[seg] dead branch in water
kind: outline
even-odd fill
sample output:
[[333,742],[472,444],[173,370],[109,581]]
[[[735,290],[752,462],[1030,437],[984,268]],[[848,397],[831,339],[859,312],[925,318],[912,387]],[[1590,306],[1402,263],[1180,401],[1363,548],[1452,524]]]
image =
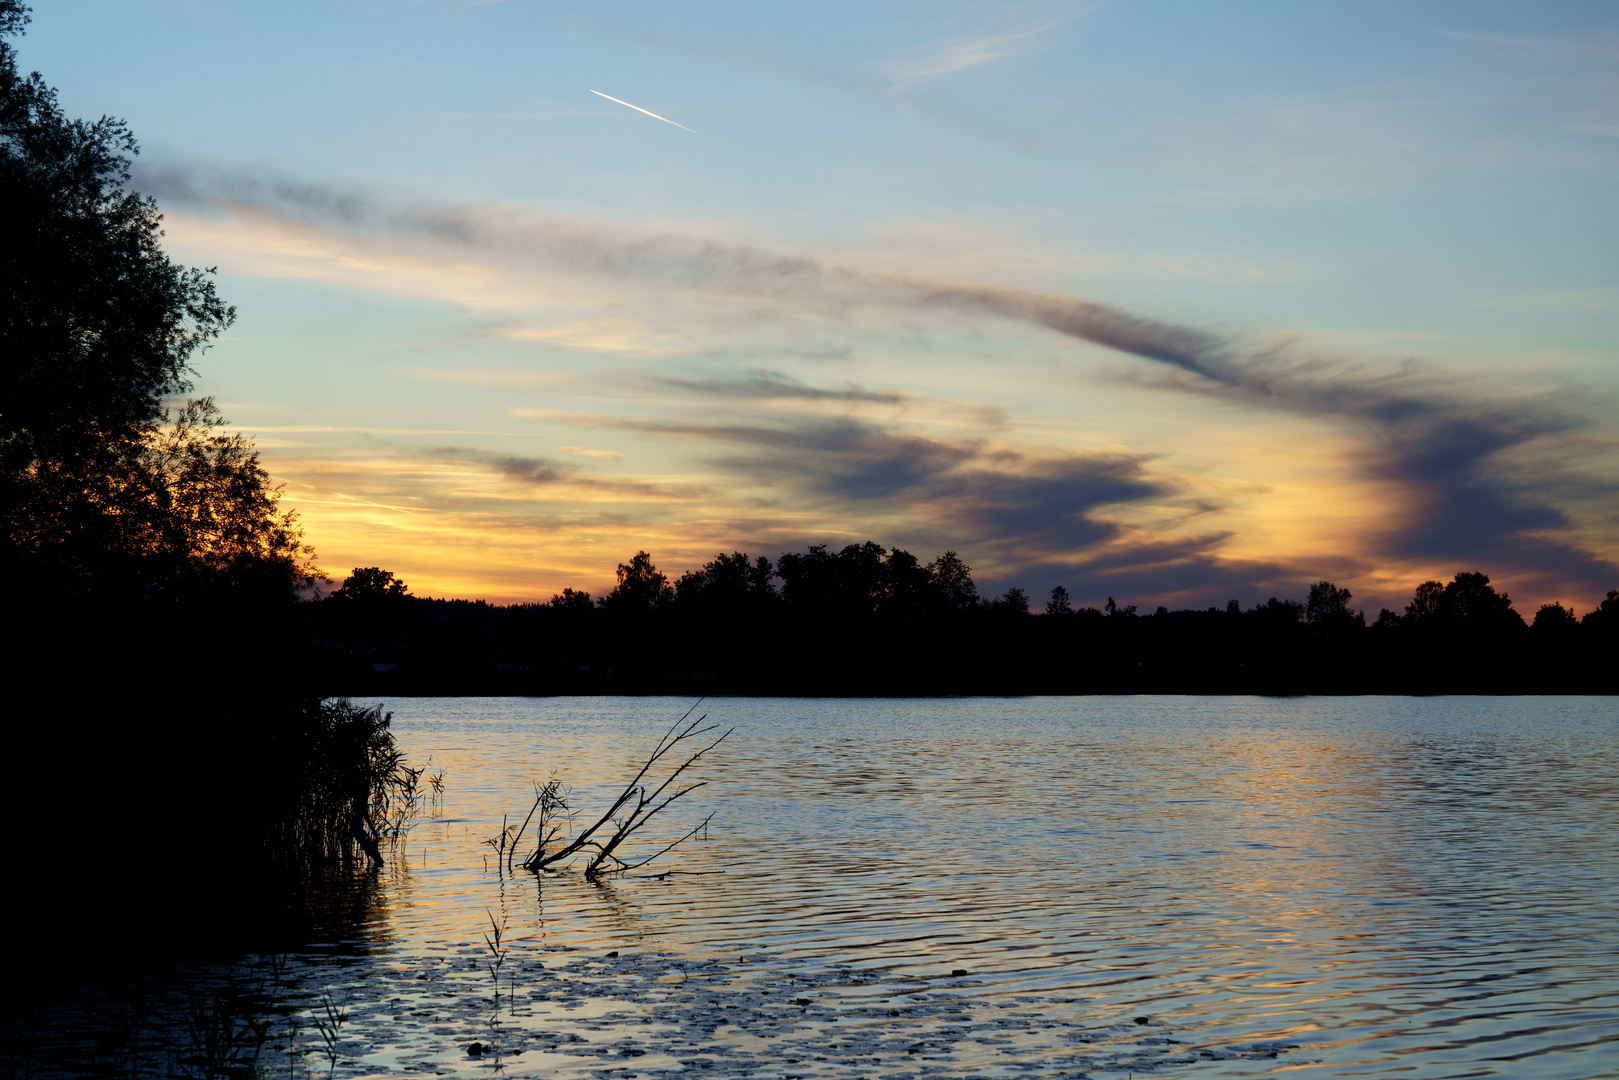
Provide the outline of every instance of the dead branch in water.
[[[538,839],[537,853],[543,853],[547,844],[554,842],[564,831],[564,824],[557,824],[559,819],[566,818],[565,825],[571,827],[572,822],[567,791],[554,774],[544,785],[535,784],[535,801],[523,822],[518,828],[506,852],[506,869],[510,872],[512,862],[522,836],[537,813],[539,817],[537,828]],[[528,868],[529,863],[525,860],[524,867]]]
[[535,801],[517,834],[519,838],[537,814],[537,848],[521,863],[524,869],[537,873],[589,848],[592,853],[585,869],[585,878],[593,880],[605,873],[617,873],[642,866],[705,830],[712,816],[653,854],[630,862],[620,857],[617,850],[662,810],[708,782],[677,783],[686,771],[733,732],[729,729],[689,753],[654,787],[647,778],[679,751],[689,749],[718,727],[705,724],[707,714],[689,721],[696,704],[665,733],[637,773],[602,816],[555,851],[548,852],[548,847],[559,842],[571,820],[566,792],[555,778],[537,788]]

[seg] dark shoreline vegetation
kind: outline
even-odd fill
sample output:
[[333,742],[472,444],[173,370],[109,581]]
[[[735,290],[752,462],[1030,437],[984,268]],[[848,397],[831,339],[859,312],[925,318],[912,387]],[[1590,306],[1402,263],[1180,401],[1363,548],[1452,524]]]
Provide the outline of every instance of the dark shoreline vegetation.
[[320,650],[323,687],[347,695],[672,694],[795,696],[908,696],[1062,694],[1516,694],[1619,693],[1619,589],[1582,617],[1562,604],[1543,605],[1527,623],[1484,573],[1461,572],[1450,583],[1422,582],[1402,613],[1383,609],[1373,620],[1351,607],[1352,592],[1321,580],[1302,601],[1273,598],[1244,609],[1236,599],[1223,607],[1143,613],[1134,605],[1075,609],[1059,585],[1039,612],[1019,588],[992,599],[979,598],[969,567],[952,551],[925,565],[908,552],[868,542],[834,551],[824,545],[770,559],[733,552],[672,580],[642,551],[617,568],[617,585],[602,598],[568,588],[547,603],[501,606],[475,601],[417,598],[388,570],[360,567],[328,598],[299,607],[308,639]]
[[0,346],[6,369],[0,384],[0,566],[5,576],[3,672],[12,697],[7,766],[18,817],[6,840],[7,864],[20,874],[4,892],[17,962],[59,969],[70,959],[265,946],[300,938],[315,894],[355,897],[420,799],[423,772],[402,762],[384,712],[329,698],[315,677],[317,655],[302,637],[299,599],[318,577],[310,551],[248,440],[228,433],[211,399],[192,397],[193,362],[235,319],[205,270],[176,265],[161,251],[161,217],[154,202],[127,189],[136,142],[123,121],[68,119],[41,75],[23,76],[9,40],[25,28],[29,10],[15,0],[0,0]]

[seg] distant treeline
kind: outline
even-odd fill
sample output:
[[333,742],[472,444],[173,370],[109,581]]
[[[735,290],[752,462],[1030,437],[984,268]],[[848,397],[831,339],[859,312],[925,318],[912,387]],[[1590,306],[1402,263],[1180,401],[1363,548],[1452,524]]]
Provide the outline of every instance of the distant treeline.
[[914,695],[1119,693],[1611,693],[1619,691],[1619,589],[1584,617],[1560,604],[1543,605],[1528,623],[1482,572],[1459,572],[1451,582],[1424,581],[1401,613],[1384,609],[1372,621],[1351,607],[1352,592],[1321,580],[1303,600],[1270,598],[1245,609],[1236,600],[1210,609],[1141,612],[1136,605],[1074,608],[1062,586],[1038,609],[1020,588],[988,600],[979,596],[968,566],[952,551],[926,564],[907,552],[868,542],[834,551],[823,545],[771,560],[733,552],[672,580],[642,551],[617,569],[617,586],[600,598],[568,588],[547,603],[494,606],[481,601],[418,599],[389,570],[358,568],[332,596],[306,607],[310,631],[325,656],[326,693],[458,694],[687,693],[810,695]]

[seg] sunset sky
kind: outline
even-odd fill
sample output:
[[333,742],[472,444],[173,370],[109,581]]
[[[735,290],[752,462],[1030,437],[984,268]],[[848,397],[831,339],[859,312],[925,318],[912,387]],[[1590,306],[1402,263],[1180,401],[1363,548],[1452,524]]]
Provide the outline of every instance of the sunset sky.
[[[281,4],[39,2],[19,56],[57,87],[69,114],[125,116],[143,144],[134,186],[158,197],[173,257],[217,269],[239,321],[201,363],[199,385],[257,443],[330,574],[382,564],[423,594],[540,601],[567,585],[599,591],[639,547],[674,574],[732,548],[760,554],[872,539],[929,557],[955,548],[986,590],[1068,588],[1077,601],[1203,606],[1297,595],[1322,576],[1352,588],[1356,608],[1400,607],[1420,580],[1480,569],[1510,590],[1521,612],[1557,599],[1588,611],[1619,578],[1619,8],[1610,3],[1043,3],[591,4],[455,2]],[[593,95],[594,89],[671,119],[690,132]]]

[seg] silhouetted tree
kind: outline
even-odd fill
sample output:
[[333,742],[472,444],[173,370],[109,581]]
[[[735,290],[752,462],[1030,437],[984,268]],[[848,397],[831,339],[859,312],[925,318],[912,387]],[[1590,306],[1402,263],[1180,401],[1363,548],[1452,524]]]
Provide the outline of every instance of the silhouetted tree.
[[[327,634],[336,636],[344,647],[362,646],[374,649],[386,641],[408,649],[415,649],[420,614],[415,596],[411,596],[407,584],[392,572],[378,567],[357,567],[318,607],[316,614],[322,630]],[[390,663],[400,658],[390,657]]]
[[597,631],[600,615],[589,592],[565,588],[561,593],[553,596],[543,613],[549,616],[546,627],[549,632],[542,640],[540,653],[533,658],[544,664],[559,662],[564,665],[564,675],[573,676],[587,673],[595,657],[599,643]]
[[1017,587],[1011,587],[1004,594],[996,598],[991,604],[992,609],[999,613],[1016,616],[1027,615],[1029,611],[1029,599],[1026,591]]
[[1411,602],[1406,606],[1404,616],[1409,626],[1437,616],[1445,588],[1442,582],[1430,580],[1420,584],[1416,589]]
[[1530,627],[1537,634],[1559,639],[1564,639],[1577,631],[1579,620],[1573,611],[1562,606],[1559,601],[1539,607]]
[[1324,580],[1310,586],[1305,612],[1306,622],[1329,627],[1349,616],[1348,602],[1352,597],[1350,590],[1337,588],[1332,582]]
[[234,310],[217,297],[210,272],[176,265],[160,250],[161,217],[153,201],[127,189],[136,142],[122,120],[70,121],[39,74],[23,77],[7,36],[22,32],[27,10],[14,0],[0,0],[0,217],[0,349],[8,359],[0,388],[0,514],[4,514],[4,557],[13,579],[48,577],[52,590],[140,592],[195,586],[199,576],[235,575],[258,590],[277,580],[289,593],[307,583],[311,570],[293,516],[276,511],[277,493],[247,441],[221,433],[223,421],[208,399],[169,408],[165,402],[191,390],[191,362],[234,320]]
[[767,673],[760,661],[759,643],[776,637],[774,620],[781,603],[770,558],[735,552],[719,553],[702,567],[682,574],[675,586],[675,600],[669,615],[677,629],[666,633],[662,649],[668,676],[701,683],[721,679],[738,688],[749,689]]
[[1610,638],[1619,637],[1619,590],[1609,590],[1598,608],[1586,614],[1582,620],[1582,627],[1588,627],[1594,632]]
[[351,575],[344,579],[343,585],[328,596],[328,601],[336,603],[361,604],[386,604],[401,601],[409,596],[408,585],[391,572],[378,567],[354,568]]
[[1256,605],[1243,614],[1244,639],[1243,643],[1244,663],[1249,676],[1268,692],[1297,692],[1301,686],[1306,653],[1305,605],[1296,600],[1283,600],[1273,596],[1264,603]]
[[1324,580],[1311,584],[1304,607],[1305,620],[1316,641],[1316,654],[1311,664],[1316,679],[1323,680],[1322,685],[1332,689],[1351,684],[1359,676],[1353,669],[1360,658],[1360,650],[1357,646],[1365,626],[1364,614],[1350,609],[1351,591]]
[[970,567],[961,560],[955,551],[949,549],[928,566],[947,604],[952,608],[958,610],[970,609],[978,604],[977,589],[972,579]]
[[670,626],[675,590],[667,575],[657,569],[647,551],[638,551],[629,562],[616,567],[616,586],[597,602],[607,640],[613,647],[591,667],[606,668],[622,686],[631,686],[657,678],[668,667],[670,658],[666,630]]
[[[904,550],[869,542],[783,553],[778,563],[738,551],[720,553],[671,584],[644,551],[619,567],[620,607],[593,604],[590,594],[566,588],[548,603],[497,609],[464,601],[404,600],[438,610],[409,641],[436,654],[412,662],[415,692],[498,692],[502,687],[540,692],[713,690],[736,693],[1407,692],[1614,689],[1611,629],[1619,629],[1619,589],[1580,622],[1562,605],[1546,605],[1527,634],[1507,599],[1481,574],[1461,573],[1449,584],[1423,582],[1403,616],[1385,609],[1370,628],[1348,589],[1318,580],[1302,601],[1273,597],[1244,611],[1237,599],[1199,611],[1157,607],[1148,618],[1109,596],[1105,608],[1075,610],[1065,587],[1054,587],[1042,617],[1029,616],[1027,593],[1016,587],[987,603],[980,601],[966,565],[950,552],[927,566]],[[408,592],[387,571],[362,567],[338,592],[388,596]],[[486,640],[473,629],[481,618],[493,628]]]
[[1484,691],[1510,688],[1523,678],[1525,623],[1512,606],[1509,596],[1494,589],[1487,574],[1462,571],[1448,584],[1430,580],[1419,585],[1403,616],[1379,620],[1380,651],[1388,664],[1401,672],[1402,685],[1452,691]]
[[939,586],[934,571],[909,552],[895,547],[889,551],[884,569],[884,593],[882,607],[887,615],[901,622],[908,622],[937,615],[948,607],[948,601]]
[[777,574],[783,580],[782,596],[789,606],[816,618],[835,617],[864,618],[873,614],[889,595],[888,554],[881,545],[869,541],[863,544],[852,544],[835,553],[825,545],[812,545],[805,553],[784,553],[777,563]]
[[673,599],[675,594],[667,576],[652,563],[650,554],[639,550],[628,564],[619,564],[616,571],[617,585],[598,602],[603,609],[616,615],[632,616],[645,614]]
[[[210,889],[257,865],[274,839],[269,807],[293,805],[316,757],[332,748],[308,737],[322,709],[312,689],[315,667],[297,600],[315,577],[311,553],[249,441],[231,434],[210,399],[191,400],[193,364],[236,316],[215,291],[211,271],[177,265],[161,250],[161,217],[154,202],[128,188],[137,144],[123,120],[70,120],[40,75],[22,75],[10,38],[23,30],[28,10],[15,0],[0,0],[0,429],[0,569],[8,583],[0,616],[6,684],[56,689],[47,723],[26,723],[11,749],[18,760],[52,763],[21,778],[14,794],[23,807],[14,859],[43,865],[60,856],[62,837],[94,837],[96,869],[118,883],[135,918],[184,920],[194,940]],[[131,782],[138,782],[150,828],[124,829]],[[242,896],[270,893],[247,888],[220,912],[240,920]],[[93,901],[99,921],[120,915],[100,901]],[[85,920],[58,908],[51,916],[71,925]]]
[[549,603],[550,608],[562,616],[586,616],[594,609],[590,593],[586,591],[577,591],[571,588],[564,588],[563,592],[553,596]]
[[1524,628],[1524,621],[1513,608],[1507,593],[1499,593],[1491,586],[1488,575],[1477,572],[1459,573],[1442,591],[1434,615],[1451,626],[1486,632],[1514,631]]
[[742,611],[755,602],[768,602],[776,597],[773,568],[769,559],[761,555],[755,562],[744,553],[734,552],[729,555],[721,553],[700,569],[685,572],[675,585],[675,595],[678,602],[692,609],[701,608],[710,611],[731,610]]
[[1607,693],[1619,693],[1619,590],[1610,590],[1598,607],[1584,616],[1581,621],[1581,635],[1583,639],[1584,670],[1590,672],[1593,680],[1592,688]]
[[[161,218],[154,201],[127,189],[136,142],[122,120],[69,120],[39,73],[23,76],[8,38],[23,31],[28,10],[15,0],[0,0],[0,353],[0,565],[7,577],[8,627],[35,629],[12,653],[27,658],[37,642],[65,633],[55,648],[116,670],[149,664],[206,678],[259,657],[273,669],[293,603],[315,574],[294,515],[278,509],[279,494],[248,440],[223,432],[224,422],[210,399],[173,403],[191,390],[192,362],[235,318],[215,291],[210,272],[175,264],[161,250]],[[39,633],[69,597],[89,607],[76,612],[81,625]],[[224,649],[235,658],[221,668]]]
[[1531,624],[1529,635],[1537,681],[1554,686],[1566,687],[1580,677],[1580,670],[1587,660],[1582,649],[1580,621],[1574,611],[1556,602],[1539,607]]

